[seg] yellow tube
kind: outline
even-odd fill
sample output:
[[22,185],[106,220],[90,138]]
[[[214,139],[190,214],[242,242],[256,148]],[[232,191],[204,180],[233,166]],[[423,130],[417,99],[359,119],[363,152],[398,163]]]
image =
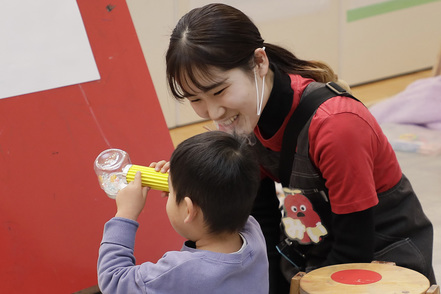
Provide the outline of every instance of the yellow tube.
[[127,172],[126,179],[128,183],[134,180],[135,175],[137,171],[141,171],[141,175],[142,185],[150,187],[152,189],[167,192],[169,192],[168,181],[168,173],[157,172],[154,168],[137,165],[132,165]]

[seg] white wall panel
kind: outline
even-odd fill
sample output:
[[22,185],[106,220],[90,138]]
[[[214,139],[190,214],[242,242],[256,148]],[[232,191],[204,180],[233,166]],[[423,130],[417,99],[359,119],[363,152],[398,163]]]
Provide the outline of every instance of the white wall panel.
[[[276,0],[272,1],[262,0],[228,0],[223,2],[239,8],[252,18],[258,26],[265,41],[283,46],[293,51],[299,58],[322,60],[331,65],[341,78],[353,85],[389,77],[422,69],[432,66],[441,45],[441,0],[404,1],[394,0]],[[212,2],[203,0],[150,1],[144,0],[127,0],[140,41],[168,127],[172,128],[202,120],[194,114],[189,105],[175,102],[168,91],[165,75],[165,56],[171,32],[179,18],[192,8]],[[403,2],[415,4],[399,9],[373,13],[357,20],[348,20],[348,14],[367,6],[386,4],[396,4],[400,6]]]

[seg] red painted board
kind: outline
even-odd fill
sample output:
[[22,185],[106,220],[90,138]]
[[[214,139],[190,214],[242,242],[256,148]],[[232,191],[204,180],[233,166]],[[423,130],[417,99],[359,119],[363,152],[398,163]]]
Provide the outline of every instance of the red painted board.
[[[0,100],[0,252],[1,256],[0,279],[0,293],[72,293],[96,284],[96,262],[104,223],[115,214],[115,203],[100,188],[93,169],[93,161],[100,152],[108,148],[119,148],[128,152],[133,162],[137,164],[145,164],[170,157],[173,147],[165,121],[125,1],[77,0],[101,78],[96,81],[13,97]],[[172,228],[165,213],[165,201],[158,191],[150,191],[146,207],[139,220],[141,225],[138,231],[135,250],[137,261],[155,261],[168,250],[179,250],[183,240]]]

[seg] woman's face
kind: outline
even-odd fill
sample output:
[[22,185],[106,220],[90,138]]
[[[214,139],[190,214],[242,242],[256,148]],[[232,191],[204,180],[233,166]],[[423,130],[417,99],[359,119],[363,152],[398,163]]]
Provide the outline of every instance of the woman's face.
[[[202,91],[191,84],[183,89],[191,95],[186,96],[195,112],[201,117],[213,120],[218,127],[219,130],[227,132],[235,132],[241,134],[247,134],[252,133],[259,119],[259,115],[257,115],[256,88],[256,84],[254,76],[250,76],[240,69],[235,69],[224,71],[213,69],[212,77],[205,82],[201,82],[205,88],[210,90]],[[257,82],[260,94],[262,87],[262,78],[257,74]]]

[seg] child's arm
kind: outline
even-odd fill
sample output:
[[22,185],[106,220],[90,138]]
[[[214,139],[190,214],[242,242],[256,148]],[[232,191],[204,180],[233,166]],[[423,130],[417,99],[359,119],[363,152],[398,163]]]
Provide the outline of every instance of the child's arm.
[[103,237],[99,251],[98,266],[98,282],[102,293],[137,293],[136,273],[135,260],[133,253],[135,242],[135,237],[138,226],[137,219],[145,205],[148,188],[141,185],[141,172],[138,171],[135,176],[134,181],[130,182],[125,188],[119,191],[116,197],[117,212],[114,218],[107,222],[105,226]]
[[[121,293],[145,293],[142,283],[139,279],[140,266],[135,265],[135,258],[133,254],[135,243],[135,236],[139,225],[137,219],[144,207],[146,202],[146,198],[149,188],[141,186],[141,172],[137,171],[134,180],[128,184],[125,188],[119,191],[116,197],[117,212],[114,219],[113,218],[105,224],[103,237],[99,251],[98,263],[97,267],[98,273],[98,282],[101,292],[105,294],[110,293],[114,294]],[[159,170],[163,169],[168,172],[168,166],[165,162],[152,163],[153,167],[157,166]],[[150,272],[154,273],[154,265],[148,262],[144,264],[144,272]],[[147,268],[151,269],[148,271],[145,270]]]
[[97,266],[98,280],[98,284],[102,294],[137,293],[144,293],[139,287],[137,280],[139,266],[135,266],[135,258],[133,254],[135,242],[135,237],[138,226],[138,222],[125,218],[118,218],[114,217],[105,224],[103,238],[100,246]]

